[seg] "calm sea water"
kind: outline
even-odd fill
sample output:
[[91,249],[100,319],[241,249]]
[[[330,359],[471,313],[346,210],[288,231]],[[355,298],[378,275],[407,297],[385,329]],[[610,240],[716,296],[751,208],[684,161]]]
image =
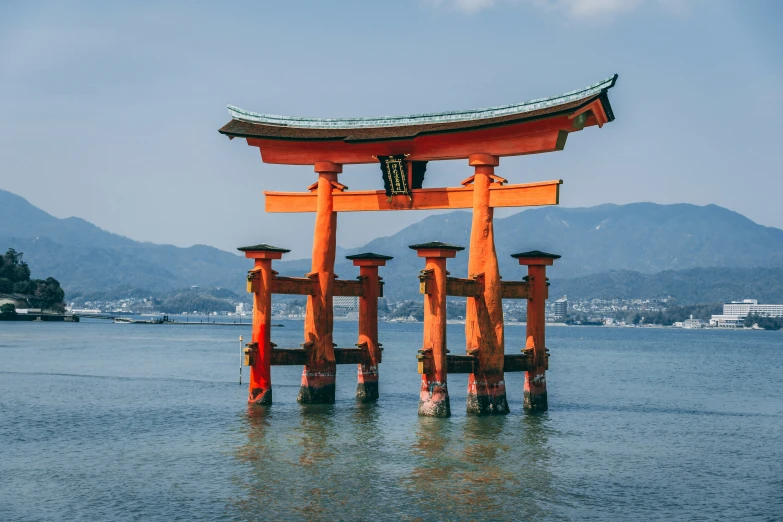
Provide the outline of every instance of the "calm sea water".
[[[502,418],[465,416],[466,375],[449,377],[453,416],[448,419],[419,418],[415,354],[421,343],[421,324],[381,324],[380,335],[385,348],[380,401],[373,406],[354,403],[356,368],[345,366],[338,371],[338,400],[334,406],[301,406],[296,403],[301,367],[278,367],[273,370],[275,404],[267,410],[247,409],[246,370],[242,387],[238,385],[239,335],[250,336],[249,327],[123,325],[97,321],[77,323],[0,323],[0,520],[211,520],[334,519],[701,520],[783,520],[783,332],[752,332],[556,327],[548,328],[550,411],[535,416],[522,411],[522,375],[506,374],[511,414]],[[273,329],[273,339],[282,347],[297,347],[302,338],[302,321],[280,321],[286,327]],[[356,323],[337,322],[336,343],[350,347],[355,341]],[[519,351],[525,327],[507,327],[507,352]],[[452,352],[461,352],[463,326],[449,325]]]

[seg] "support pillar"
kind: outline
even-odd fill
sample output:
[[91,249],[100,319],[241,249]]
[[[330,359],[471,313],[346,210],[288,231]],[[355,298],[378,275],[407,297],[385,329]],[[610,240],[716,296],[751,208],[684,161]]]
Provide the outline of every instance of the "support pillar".
[[272,289],[272,260],[280,258],[290,250],[270,246],[265,244],[238,248],[249,258],[254,259],[255,263],[254,269],[248,273],[248,291],[253,293],[253,315],[251,343],[246,348],[250,370],[250,376],[248,402],[254,404],[262,404],[267,405],[272,403],[271,358],[272,345],[271,340],[271,329],[272,309],[271,305]]
[[456,252],[464,249],[464,247],[437,242],[432,242],[423,244],[411,245],[411,249],[417,250],[418,256],[426,259],[425,270],[420,273],[421,293],[425,294],[424,303],[424,326],[423,345],[419,353],[419,371],[422,375],[418,413],[423,416],[449,417],[451,413],[447,382],[446,304],[446,282],[447,278],[446,259],[456,257]]
[[544,411],[548,409],[548,405],[546,381],[546,370],[548,366],[548,358],[545,339],[545,305],[548,294],[548,286],[546,276],[546,266],[550,266],[561,256],[539,251],[534,251],[511,255],[520,262],[520,265],[528,265],[528,281],[530,285],[530,293],[527,306],[526,335],[526,345],[524,353],[528,353],[529,369],[525,374],[523,403],[525,409],[536,411]]
[[312,254],[312,269],[308,276],[318,280],[318,287],[316,295],[308,296],[305,323],[305,346],[308,351],[308,361],[303,370],[298,402],[308,404],[330,404],[335,402],[335,381],[336,369],[333,339],[333,302],[337,215],[334,211],[333,202],[333,192],[336,188],[337,174],[342,172],[342,165],[329,162],[316,162],[313,169],[319,174],[317,185],[317,203],[313,249]]
[[359,298],[358,339],[357,346],[363,349],[367,357],[363,362],[358,365],[358,379],[356,397],[360,402],[371,402],[377,400],[379,396],[379,364],[381,360],[381,350],[378,340],[378,299],[380,295],[380,278],[378,274],[378,266],[385,266],[386,261],[393,259],[392,257],[371,253],[364,253],[345,257],[353,262],[354,266],[360,267],[360,279],[363,283],[364,293]]
[[478,372],[468,374],[467,412],[479,414],[507,414],[509,410],[507,401],[503,368],[504,362],[504,325],[500,275],[494,241],[493,208],[489,206],[490,186],[495,180],[503,180],[494,175],[494,167],[499,164],[498,157],[486,154],[474,154],[469,157],[469,164],[475,168],[475,175],[462,183],[473,183],[473,210],[468,267],[468,278],[480,278],[483,283],[481,296],[467,298],[465,331],[467,354],[478,358]]

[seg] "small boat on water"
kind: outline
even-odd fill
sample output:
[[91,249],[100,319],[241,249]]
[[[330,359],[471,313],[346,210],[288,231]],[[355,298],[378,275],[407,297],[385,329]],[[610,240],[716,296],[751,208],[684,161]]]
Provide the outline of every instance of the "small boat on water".
[[114,318],[113,323],[118,324],[130,324],[134,322],[132,319],[127,318],[123,318],[117,317],[118,318]]

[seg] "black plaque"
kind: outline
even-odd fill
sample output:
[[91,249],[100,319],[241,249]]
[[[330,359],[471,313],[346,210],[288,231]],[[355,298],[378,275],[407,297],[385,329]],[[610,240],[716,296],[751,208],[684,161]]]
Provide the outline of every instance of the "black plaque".
[[395,195],[406,195],[410,196],[407,177],[407,167],[404,159],[404,155],[397,155],[395,156],[378,156],[383,175],[384,186],[387,197],[391,197]]

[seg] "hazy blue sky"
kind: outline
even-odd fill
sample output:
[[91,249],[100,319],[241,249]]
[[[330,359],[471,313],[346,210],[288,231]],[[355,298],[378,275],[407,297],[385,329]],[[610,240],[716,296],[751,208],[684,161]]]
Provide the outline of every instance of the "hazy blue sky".
[[[619,73],[619,81],[610,94],[617,121],[572,135],[564,151],[554,154],[502,159],[499,174],[514,182],[563,178],[562,205],[575,206],[643,201],[713,203],[736,210],[760,223],[783,228],[780,127],[783,120],[783,3],[774,1],[646,0],[398,0],[350,2],[6,2],[0,3],[0,188],[15,192],[58,217],[77,216],[133,239],[187,245],[202,243],[226,249],[260,240],[294,249],[296,256],[309,255],[313,215],[264,214],[262,190],[302,190],[315,180],[311,167],[263,165],[256,149],[216,133],[229,119],[226,103],[259,112],[306,116],[370,116],[470,108],[510,103],[562,93]],[[337,243],[353,247],[426,216],[420,212],[341,214]],[[465,162],[431,163],[425,186],[454,185],[471,173]],[[354,189],[381,188],[378,166],[348,166],[340,180]]]

